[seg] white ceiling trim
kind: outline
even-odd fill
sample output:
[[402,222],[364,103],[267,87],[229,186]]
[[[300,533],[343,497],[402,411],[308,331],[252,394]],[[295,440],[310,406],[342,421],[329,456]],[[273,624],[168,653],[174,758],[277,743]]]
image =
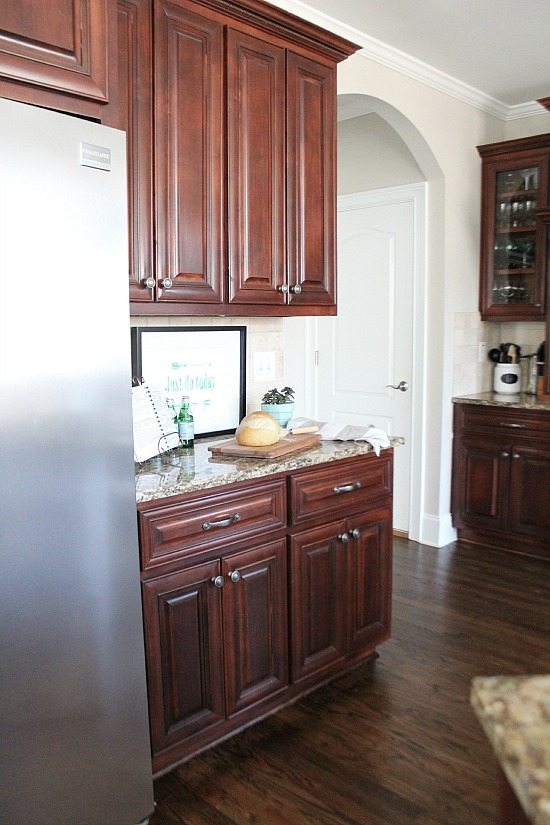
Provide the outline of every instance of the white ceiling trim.
[[532,101],[521,104],[510,106],[395,48],[367,35],[363,32],[315,9],[300,0],[275,0],[277,4],[294,14],[352,41],[361,47],[358,55],[370,59],[476,108],[505,121],[538,115],[543,111],[539,103]]

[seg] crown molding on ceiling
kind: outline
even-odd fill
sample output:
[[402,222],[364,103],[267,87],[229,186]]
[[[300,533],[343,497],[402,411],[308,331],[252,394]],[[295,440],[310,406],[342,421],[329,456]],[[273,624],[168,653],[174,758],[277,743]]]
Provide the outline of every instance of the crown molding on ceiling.
[[379,63],[500,119],[506,121],[538,115],[543,112],[542,105],[534,100],[511,106],[419,60],[313,8],[301,0],[284,0],[284,8],[291,13],[303,17],[314,23],[354,42],[362,48],[356,54]]

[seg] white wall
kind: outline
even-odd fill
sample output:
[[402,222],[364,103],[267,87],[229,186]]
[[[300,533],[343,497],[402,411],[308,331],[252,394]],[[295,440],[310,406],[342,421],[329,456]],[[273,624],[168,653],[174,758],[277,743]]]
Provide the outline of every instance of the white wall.
[[386,123],[379,115],[372,113],[338,122],[338,195],[385,188],[424,181],[423,174],[412,155],[395,130]]

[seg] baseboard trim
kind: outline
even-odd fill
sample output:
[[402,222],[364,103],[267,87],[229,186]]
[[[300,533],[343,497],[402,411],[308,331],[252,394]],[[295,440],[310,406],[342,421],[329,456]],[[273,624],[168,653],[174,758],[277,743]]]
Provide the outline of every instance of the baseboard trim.
[[408,531],[407,531],[395,529],[393,531],[393,536],[407,540],[409,539],[409,535]]
[[452,524],[452,520],[450,512],[441,517],[433,516],[425,514],[422,519],[420,543],[439,548],[443,547],[457,540],[457,534],[455,529]]

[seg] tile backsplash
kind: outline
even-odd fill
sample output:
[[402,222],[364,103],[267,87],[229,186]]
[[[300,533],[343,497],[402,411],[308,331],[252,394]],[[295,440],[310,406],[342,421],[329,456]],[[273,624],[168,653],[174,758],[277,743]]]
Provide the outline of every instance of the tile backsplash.
[[[246,373],[246,391],[247,413],[260,408],[261,398],[267,390],[275,386],[280,387],[286,383],[284,378],[283,331],[283,318],[254,318],[194,317],[182,316],[166,317],[132,316],[131,321],[131,326],[185,327],[194,326],[244,326],[247,330]],[[274,377],[267,380],[256,380],[254,372],[254,356],[258,353],[274,353]]]
[[[545,324],[541,322],[498,323],[481,321],[478,312],[455,313],[454,326],[454,368],[453,395],[462,395],[490,391],[493,385],[493,366],[487,357],[481,363],[478,359],[479,343],[487,342],[489,349],[505,342],[510,342],[520,345],[523,356],[536,350],[545,337]],[[526,376],[526,362],[522,360],[522,386],[525,386]]]

